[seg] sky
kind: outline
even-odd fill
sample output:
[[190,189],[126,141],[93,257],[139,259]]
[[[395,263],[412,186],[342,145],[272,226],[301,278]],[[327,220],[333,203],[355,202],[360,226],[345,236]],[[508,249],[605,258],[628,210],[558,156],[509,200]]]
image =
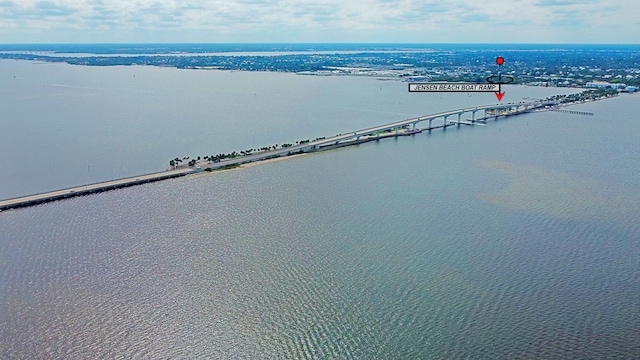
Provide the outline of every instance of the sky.
[[322,1],[302,0],[0,0],[0,43],[288,43],[292,42],[313,43],[337,43],[348,42],[371,43],[561,43],[640,44],[640,1],[636,0],[326,0]]

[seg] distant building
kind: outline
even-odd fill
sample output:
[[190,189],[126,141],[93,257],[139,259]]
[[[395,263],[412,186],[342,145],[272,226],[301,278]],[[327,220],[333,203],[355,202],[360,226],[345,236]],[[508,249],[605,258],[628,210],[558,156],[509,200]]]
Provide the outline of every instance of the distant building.
[[618,83],[613,83],[598,81],[594,81],[592,82],[588,82],[586,85],[587,88],[606,88],[623,90],[627,87],[626,84]]

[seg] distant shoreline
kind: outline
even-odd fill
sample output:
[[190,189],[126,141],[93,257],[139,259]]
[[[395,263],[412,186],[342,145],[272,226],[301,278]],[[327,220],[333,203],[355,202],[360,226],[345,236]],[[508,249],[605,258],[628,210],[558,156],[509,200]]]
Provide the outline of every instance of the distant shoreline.
[[[349,75],[388,78],[406,81],[453,82],[484,82],[486,78],[499,72],[512,78],[512,83],[550,87],[586,87],[589,82],[604,81],[640,87],[640,75],[635,69],[640,68],[640,56],[635,55],[640,46],[632,44],[607,45],[579,44],[372,44],[332,43],[305,44],[301,43],[282,43],[278,44],[0,44],[0,59],[10,59],[51,62],[62,62],[72,65],[99,66],[152,66],[185,69],[280,72],[322,76]],[[497,53],[504,59],[504,65],[499,70],[496,64]]]

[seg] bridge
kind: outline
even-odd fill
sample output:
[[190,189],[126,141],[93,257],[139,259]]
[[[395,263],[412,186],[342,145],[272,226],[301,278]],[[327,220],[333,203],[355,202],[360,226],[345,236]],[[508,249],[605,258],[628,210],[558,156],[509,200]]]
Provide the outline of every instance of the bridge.
[[26,207],[48,202],[84,195],[112,190],[141,184],[173,178],[187,175],[195,171],[187,167],[186,169],[179,169],[149,174],[109,181],[75,187],[22,197],[0,201],[0,211],[13,208]]
[[[343,142],[358,140],[364,136],[374,136],[379,137],[382,132],[390,130],[395,132],[395,135],[399,135],[399,130],[409,126],[415,130],[418,124],[424,122],[428,122],[428,127],[421,129],[429,131],[438,128],[444,128],[454,125],[484,125],[487,119],[520,114],[549,106],[555,106],[554,102],[537,100],[510,104],[497,104],[466,108],[433,114],[404,120],[360,130],[350,133],[338,135],[330,138],[322,139],[276,151],[275,153],[282,154],[289,154],[300,151],[304,152],[309,151],[317,150],[324,146],[332,145],[336,145]],[[471,113],[471,119],[462,120],[462,116],[467,113]],[[481,112],[482,118],[476,115]],[[251,155],[245,158],[249,158],[255,155]],[[449,120],[452,116],[454,120]],[[436,125],[433,124],[435,120]]]
[[[201,165],[211,170],[294,154],[319,151],[339,146],[346,146],[381,138],[381,134],[387,130],[393,133],[387,136],[399,136],[402,129],[411,128],[407,134],[414,134],[422,131],[464,125],[484,125],[487,119],[520,114],[529,112],[537,109],[554,106],[556,103],[537,100],[510,104],[500,104],[472,107],[438,113],[404,120],[360,130],[289,147],[247,155],[238,158],[228,159],[217,163],[201,164],[191,167],[185,167],[172,170],[87,185],[0,201],[0,211],[15,208],[25,207],[58,200],[121,188],[183,176],[204,171]],[[428,122],[428,127],[419,129],[417,125],[423,122]],[[463,114],[471,114],[471,119],[462,119]],[[478,118],[478,113],[484,115]]]

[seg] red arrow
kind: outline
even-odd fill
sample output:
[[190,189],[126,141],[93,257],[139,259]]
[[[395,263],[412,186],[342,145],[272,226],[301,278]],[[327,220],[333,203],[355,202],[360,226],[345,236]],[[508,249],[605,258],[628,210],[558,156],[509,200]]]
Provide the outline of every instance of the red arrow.
[[495,94],[497,97],[500,102],[505,94],[505,92],[501,93],[497,92],[495,92]]

